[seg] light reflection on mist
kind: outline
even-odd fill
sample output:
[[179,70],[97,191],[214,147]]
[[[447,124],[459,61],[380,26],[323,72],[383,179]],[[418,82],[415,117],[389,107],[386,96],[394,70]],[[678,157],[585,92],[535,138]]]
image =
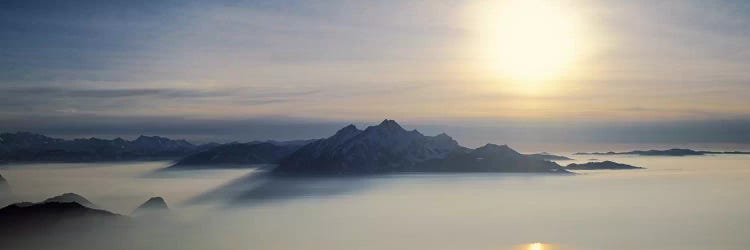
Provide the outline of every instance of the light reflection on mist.
[[563,248],[560,246],[555,244],[547,243],[535,242],[533,243],[523,244],[513,249],[516,250],[573,250],[573,248]]
[[750,242],[747,238],[750,203],[745,197],[750,186],[746,164],[750,156],[732,155],[704,157],[652,157],[596,156],[602,159],[648,167],[642,171],[591,171],[581,175],[565,177],[512,174],[420,174],[349,178],[273,178],[254,170],[221,170],[176,172],[161,176],[145,176],[169,163],[92,164],[75,167],[65,164],[10,166],[0,171],[12,186],[16,200],[38,201],[63,192],[77,192],[105,209],[126,215],[151,196],[164,196],[175,218],[161,220],[137,219],[128,227],[97,227],[87,231],[63,231],[25,238],[12,236],[32,244],[8,249],[220,249],[311,249],[315,250],[358,249],[419,249],[442,250],[462,249],[565,250],[597,250],[604,246],[611,250],[650,249],[679,250],[700,250],[709,245],[717,249],[744,249]]

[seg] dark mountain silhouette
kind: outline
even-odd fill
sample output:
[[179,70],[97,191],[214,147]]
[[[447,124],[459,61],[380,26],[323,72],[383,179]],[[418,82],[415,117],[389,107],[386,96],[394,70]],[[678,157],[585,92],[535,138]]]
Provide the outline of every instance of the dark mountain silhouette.
[[178,169],[207,167],[214,168],[218,166],[243,167],[254,164],[277,164],[283,158],[288,156],[305,144],[311,141],[304,141],[281,142],[271,141],[267,142],[234,143],[219,146],[200,152],[189,155],[180,160],[168,169]]
[[283,160],[277,168],[273,170],[275,174],[284,175],[342,175],[405,172],[549,172],[560,173],[567,172],[555,163],[541,160],[518,153],[506,146],[489,145],[473,150],[462,147],[454,140],[446,134],[440,134],[436,136],[425,136],[415,130],[409,131],[404,129],[393,120],[385,120],[378,125],[361,130],[352,125],[343,128],[331,137],[313,142],[304,146]]
[[82,162],[105,161],[134,160],[165,159],[177,158],[206,149],[212,145],[198,146],[183,140],[176,140],[155,136],[141,136],[132,141],[117,138],[112,140],[93,138],[68,140],[48,137],[43,135],[25,132],[0,134],[0,163],[6,162]]
[[132,214],[137,216],[157,213],[161,213],[168,212],[169,209],[165,201],[162,197],[153,197],[148,200],[135,209]]
[[152,197],[144,203],[137,208],[138,209],[168,209],[168,207],[165,201],[162,197]]
[[591,162],[580,164],[573,163],[566,166],[566,169],[577,170],[609,170],[640,169],[644,168],[610,161],[604,161],[602,162]]
[[674,149],[660,150],[639,150],[623,152],[580,152],[575,155],[632,155],[655,156],[693,156],[698,155],[721,154],[750,154],[750,152],[736,151],[698,151],[689,149],[685,149],[673,148]]
[[286,158],[282,160],[278,168],[274,169],[275,173],[310,174],[356,174],[379,173],[402,171],[406,168],[426,160],[446,157],[450,153],[457,151],[464,150],[455,140],[444,134],[433,136],[425,136],[415,130],[408,131],[392,120],[385,120],[377,126],[371,126],[362,131],[351,125],[343,128],[331,137],[313,142],[304,146]]
[[73,193],[67,193],[60,195],[49,198],[41,202],[42,203],[65,203],[74,202],[90,208],[96,208],[96,205],[95,205],[87,199],[80,195]]
[[100,210],[87,207],[75,202],[48,202],[35,204],[27,203],[20,203],[8,205],[0,210],[0,238],[7,236],[19,237],[23,235],[42,235],[46,233],[53,233],[57,230],[63,230],[67,231],[76,230],[89,230],[95,226],[99,226],[107,224],[121,226],[129,221],[127,217],[109,212],[104,210]]
[[306,140],[302,139],[304,140],[298,140],[282,141],[270,140],[260,141],[256,141],[248,142],[253,144],[264,143],[268,143],[279,146],[300,146],[300,147],[311,142],[316,141],[316,139],[310,139]]
[[537,159],[546,160],[574,160],[570,158],[565,156],[553,155],[546,152],[542,152],[544,153],[530,154],[526,155]]
[[412,171],[423,172],[536,172],[559,173],[568,173],[562,167],[555,163],[521,154],[512,149],[506,145],[488,144],[479,148],[468,151],[456,151],[445,158],[429,160],[408,169]]

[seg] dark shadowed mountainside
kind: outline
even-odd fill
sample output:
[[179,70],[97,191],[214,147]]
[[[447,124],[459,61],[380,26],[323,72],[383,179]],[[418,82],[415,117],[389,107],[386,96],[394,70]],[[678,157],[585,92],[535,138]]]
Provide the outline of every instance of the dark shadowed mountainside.
[[277,164],[282,159],[288,156],[301,147],[311,141],[294,141],[292,142],[263,142],[235,143],[218,146],[207,150],[189,155],[179,161],[167,169],[211,168],[222,167],[246,167],[253,164]]
[[112,223],[112,225],[124,223],[128,223],[128,218],[124,216],[116,214],[103,210],[93,209],[74,202],[49,202],[43,203],[30,204],[26,203],[12,204],[0,209],[0,235],[8,235],[20,236],[26,234],[40,234],[58,229],[79,230],[84,230],[90,227]]
[[421,163],[409,169],[410,171],[423,172],[531,172],[568,173],[562,167],[555,163],[521,154],[505,145],[488,144],[479,148],[468,151],[457,151],[445,158],[429,160]]
[[177,158],[212,147],[211,143],[205,146],[192,144],[184,140],[177,140],[156,136],[141,136],[134,140],[130,141],[118,138],[112,140],[93,138],[68,140],[48,137],[43,135],[25,132],[0,134],[0,163],[17,162],[84,162],[107,161],[164,159]]
[[331,137],[308,144],[281,161],[280,165],[273,172],[277,174],[335,175],[368,174],[402,172],[551,172],[558,173],[567,172],[555,163],[541,160],[521,154],[505,146],[489,145],[473,150],[461,146],[448,135],[426,136],[415,130],[408,131],[392,120],[385,120],[378,125],[361,130],[352,125],[343,128]]
[[385,120],[377,126],[371,126],[362,131],[351,125],[343,128],[331,137],[313,142],[304,146],[282,161],[279,167],[275,169],[275,173],[308,174],[355,174],[384,173],[404,170],[404,168],[429,159],[442,158],[455,151],[465,150],[455,140],[444,134],[433,136],[425,136],[416,130],[408,131],[392,120]]

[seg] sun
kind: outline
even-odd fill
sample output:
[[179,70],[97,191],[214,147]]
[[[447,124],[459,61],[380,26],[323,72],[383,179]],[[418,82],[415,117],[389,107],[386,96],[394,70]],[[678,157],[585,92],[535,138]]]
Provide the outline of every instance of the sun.
[[493,74],[519,81],[531,82],[549,80],[559,76],[571,69],[580,51],[581,39],[575,18],[571,15],[571,11],[557,1],[533,0],[509,0],[489,3],[483,3],[477,13],[481,44],[479,51],[487,66]]
[[544,248],[542,244],[540,243],[531,243],[533,244],[529,244],[528,250],[544,250]]

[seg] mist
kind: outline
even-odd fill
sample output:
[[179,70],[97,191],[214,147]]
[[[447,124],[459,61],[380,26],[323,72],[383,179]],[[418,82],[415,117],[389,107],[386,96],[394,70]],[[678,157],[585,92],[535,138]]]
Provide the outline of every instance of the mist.
[[172,209],[168,218],[142,220],[137,217],[127,226],[98,225],[85,232],[67,231],[14,239],[14,243],[34,249],[273,249],[458,249],[513,249],[534,242],[543,242],[552,249],[600,249],[605,245],[610,249],[632,249],[647,246],[662,249],[741,249],[748,244],[746,224],[750,222],[746,212],[750,205],[746,197],[748,171],[744,166],[748,155],[728,156],[664,157],[596,156],[648,168],[644,170],[620,171],[590,171],[576,176],[553,176],[534,174],[401,174],[365,177],[283,178],[268,176],[260,169],[158,171],[170,162],[128,163],[44,164],[8,165],[1,170],[13,189],[12,201],[37,201],[62,192],[75,192],[88,198],[103,209],[126,215],[151,196],[163,196]]

